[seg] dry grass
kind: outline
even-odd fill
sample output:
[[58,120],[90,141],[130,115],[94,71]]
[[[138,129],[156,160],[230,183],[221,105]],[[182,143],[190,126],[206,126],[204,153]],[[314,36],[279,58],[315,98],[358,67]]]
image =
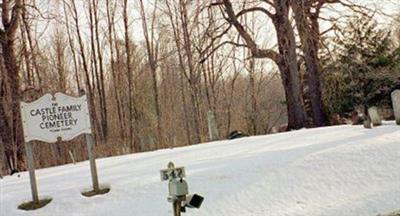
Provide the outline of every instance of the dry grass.
[[82,192],[81,194],[86,197],[92,197],[98,195],[102,195],[108,193],[110,190],[110,188],[104,188],[97,190],[93,190]]
[[41,208],[45,206],[53,200],[51,198],[47,198],[45,199],[39,200],[39,203],[35,203],[32,201],[27,202],[23,203],[18,206],[18,209],[29,211],[31,210],[35,210]]
[[398,211],[397,211],[387,214],[380,214],[377,216],[400,216],[400,210]]

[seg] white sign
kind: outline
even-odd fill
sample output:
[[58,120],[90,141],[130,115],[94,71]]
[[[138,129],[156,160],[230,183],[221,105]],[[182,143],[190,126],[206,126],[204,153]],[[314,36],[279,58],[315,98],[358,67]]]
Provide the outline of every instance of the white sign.
[[160,173],[161,181],[164,181],[173,179],[178,178],[182,178],[186,177],[185,167],[179,167],[177,168],[172,168],[160,170]]
[[91,134],[91,127],[86,95],[78,98],[73,97],[60,93],[56,93],[53,98],[52,94],[47,94],[34,102],[28,103],[21,102],[21,112],[23,124],[24,138],[26,142],[37,140],[53,143],[60,139],[64,141],[68,141],[81,134]]

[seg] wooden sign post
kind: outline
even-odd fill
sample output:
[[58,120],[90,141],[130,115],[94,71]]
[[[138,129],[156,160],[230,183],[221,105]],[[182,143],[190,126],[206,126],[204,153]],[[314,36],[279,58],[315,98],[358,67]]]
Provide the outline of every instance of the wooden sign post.
[[91,131],[90,118],[86,94],[76,98],[60,93],[56,93],[53,98],[52,94],[47,94],[35,101],[30,103],[21,102],[21,112],[23,127],[26,153],[27,155],[33,203],[37,204],[40,202],[38,194],[34,164],[34,159],[31,141],[36,140],[50,143],[54,143],[58,141],[68,141],[82,134],[85,134],[87,144],[92,180],[93,190],[96,194],[100,190],[95,160],[94,147],[94,138]]
[[94,191],[98,191],[100,190],[97,172],[97,168],[95,160],[94,150],[94,146],[95,142],[94,138],[92,134],[86,134],[85,136],[87,145],[89,161],[90,162],[90,166],[92,179],[92,183],[93,189]]
[[32,197],[33,203],[37,205],[39,204],[39,199],[37,187],[35,171],[33,154],[32,147],[32,143],[28,142],[25,143],[25,148],[27,156],[29,173],[31,185]]

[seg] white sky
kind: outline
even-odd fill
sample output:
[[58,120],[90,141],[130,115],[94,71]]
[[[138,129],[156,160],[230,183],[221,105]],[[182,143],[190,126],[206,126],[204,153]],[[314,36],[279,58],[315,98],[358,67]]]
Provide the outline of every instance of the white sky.
[[[393,14],[400,10],[400,0],[351,0],[354,2],[361,5],[365,6],[369,8],[377,8],[381,10],[387,14]],[[131,25],[130,24],[133,39],[134,38],[140,41],[143,37],[142,28],[139,18],[138,7],[138,1],[128,1],[130,5],[128,10],[131,15],[130,19]],[[62,7],[58,11],[53,9],[53,5],[57,2],[50,0],[42,0],[37,2],[42,10],[44,14],[51,13],[55,16],[63,16],[63,12]],[[329,13],[326,9],[324,16],[333,16],[337,17],[339,13],[333,12],[336,10],[339,12],[343,12],[343,8],[335,4],[334,6],[329,6]],[[266,22],[270,23],[267,17],[257,16],[260,23],[265,26],[265,30],[270,30],[272,26],[265,25]],[[86,27],[84,19],[86,19],[86,12],[84,8],[78,5],[78,9],[80,9],[80,13],[81,21],[82,25]],[[386,24],[390,23],[390,18],[382,15],[378,15],[377,18],[381,24]],[[145,6],[150,12],[153,5],[153,0],[145,0]],[[99,0],[100,7],[105,7],[105,0]],[[44,29],[46,25],[43,24],[47,21],[43,20],[40,25],[40,29]],[[271,38],[265,38],[265,35],[263,35],[263,39],[270,41]],[[120,4],[122,4],[121,0],[116,1]],[[87,2],[78,0],[77,3],[82,2]],[[270,36],[275,36],[273,32]],[[239,0],[233,0],[233,2],[238,1],[239,3]],[[122,10],[121,12],[120,17],[122,14]]]
[[[276,47],[276,33],[269,19],[265,15],[255,14],[255,16],[258,20],[258,26],[262,26],[257,28],[256,40],[258,44],[264,48],[271,48]],[[38,37],[39,45],[42,50],[52,49],[50,44],[50,40],[53,33],[54,27],[60,25],[55,19],[46,19],[42,18],[41,21],[36,23]],[[140,43],[143,39],[143,34],[141,22],[139,18],[139,13],[138,0],[128,0],[129,4],[130,22],[130,33],[131,37],[136,43]],[[393,14],[400,11],[400,0],[352,0],[369,8],[377,8],[388,14]],[[53,7],[62,0],[41,0],[37,2],[44,15],[52,14],[52,16],[57,18],[63,22],[64,20],[64,14],[62,6],[58,10]],[[76,0],[78,7],[80,17],[81,29],[84,39],[88,40],[90,36],[87,21],[87,7],[83,7],[83,3],[87,4],[87,0]],[[275,65],[268,60],[256,60],[256,68],[262,68],[263,71],[274,71]],[[118,23],[117,29],[120,38],[123,38],[124,30],[123,31],[122,12],[122,7],[120,6],[117,14],[118,20],[116,20]],[[325,10],[324,16],[338,16],[338,11],[343,11],[342,7],[335,5],[330,8]],[[383,28],[393,28],[390,24],[392,22],[390,17],[380,15],[376,17],[382,25]],[[99,6],[102,11],[99,16],[106,17],[105,10],[106,0],[99,0]],[[154,0],[145,0],[145,7],[151,14]],[[100,32],[106,32],[106,20],[103,18],[101,22],[104,29]],[[330,27],[331,25],[321,22],[321,29]],[[108,46],[106,40],[106,36],[105,34],[102,43]],[[118,4],[122,5],[123,0],[115,0]],[[239,3],[243,0],[231,0],[235,3]],[[245,55],[241,50],[238,55]],[[107,58],[107,50],[104,57]],[[166,0],[160,0],[161,3]],[[72,21],[72,17],[70,17],[70,21]],[[237,33],[232,29],[233,33]],[[89,45],[86,45],[87,50]],[[337,12],[331,12],[336,10]]]
[[[258,25],[261,26],[257,31],[256,40],[258,44],[265,48],[270,48],[275,46],[276,42],[276,35],[273,27],[269,19],[264,15],[256,14],[255,16],[258,20]],[[400,0],[352,0],[354,2],[372,9],[375,8],[382,10],[386,14],[394,14],[400,11]],[[128,10],[130,14],[130,26],[131,38],[138,42],[143,39],[143,34],[141,22],[139,18],[138,7],[138,0],[130,1]],[[58,2],[51,0],[42,0],[38,2],[43,14],[51,13],[55,17],[63,21],[63,10],[62,6],[58,10],[54,10],[54,5]],[[87,1],[77,0],[82,30],[85,38],[89,38],[89,33],[88,24],[86,23],[87,15],[87,8],[83,7],[83,3],[87,4]],[[43,19],[37,26],[39,32],[43,32],[44,29],[46,29],[45,33],[39,41],[44,41],[49,39],[48,35],[52,35],[52,29],[59,24],[55,24],[55,21],[51,21],[51,25],[47,25],[48,20]],[[326,17],[332,16],[336,17],[343,13],[346,9],[336,4],[324,10],[323,16]],[[393,21],[387,16],[381,15],[377,15],[376,18],[381,23],[383,28],[393,27],[389,24]],[[119,34],[123,38],[122,9],[120,6],[117,16],[119,20],[118,28],[120,28]],[[154,5],[152,0],[145,0],[145,6],[150,13]],[[99,6],[103,12],[99,15],[105,17],[105,0],[99,0]],[[330,27],[330,25],[321,21],[321,30],[323,30]],[[118,4],[122,5],[122,0],[117,0]],[[241,0],[233,0],[233,2],[239,3]],[[102,23],[105,24],[107,20],[103,20]]]

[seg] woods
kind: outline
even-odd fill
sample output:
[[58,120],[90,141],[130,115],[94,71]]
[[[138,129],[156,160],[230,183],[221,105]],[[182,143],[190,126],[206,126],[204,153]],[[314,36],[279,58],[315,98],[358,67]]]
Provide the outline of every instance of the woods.
[[[330,125],[332,116],[350,117],[353,110],[358,106],[376,106],[390,108],[390,92],[399,87],[400,50],[396,16],[383,15],[397,27],[379,26],[375,18],[383,13],[377,8],[361,5],[349,0],[271,0],[249,1],[216,0],[212,1],[168,0],[137,1],[99,0],[82,1],[78,0],[48,1],[39,2],[32,0],[2,0],[1,8],[0,43],[1,47],[0,76],[0,174],[9,174],[26,169],[19,103],[23,101],[31,102],[46,93],[62,92],[74,96],[87,94],[91,111],[92,127],[95,135],[97,156],[102,157],[190,145],[208,141],[209,137],[207,115],[213,115],[220,140],[236,129],[253,135],[266,134],[279,130],[289,130]],[[38,155],[37,168],[69,163],[87,159],[83,137],[78,140],[47,145],[34,145],[34,153]],[[332,7],[338,7],[342,11],[334,16]]]

